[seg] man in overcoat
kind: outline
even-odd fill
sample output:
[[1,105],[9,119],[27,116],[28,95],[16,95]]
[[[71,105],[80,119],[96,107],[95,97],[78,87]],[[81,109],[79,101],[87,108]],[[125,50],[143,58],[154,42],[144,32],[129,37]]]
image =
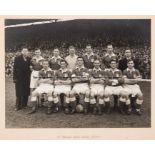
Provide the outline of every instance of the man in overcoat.
[[15,84],[16,96],[16,101],[15,110],[17,111],[21,109],[26,107],[27,106],[28,98],[30,94],[30,75],[31,71],[30,68],[31,62],[31,58],[28,56],[29,52],[27,48],[23,48],[21,52],[21,55],[16,57],[14,63],[13,76],[13,80]]

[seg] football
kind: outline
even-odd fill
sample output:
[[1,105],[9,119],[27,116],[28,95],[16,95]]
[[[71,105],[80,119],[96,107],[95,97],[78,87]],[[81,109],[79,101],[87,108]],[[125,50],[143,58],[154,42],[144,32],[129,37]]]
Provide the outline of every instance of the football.
[[80,113],[84,112],[82,111],[84,110],[83,105],[79,104],[76,106],[76,112]]

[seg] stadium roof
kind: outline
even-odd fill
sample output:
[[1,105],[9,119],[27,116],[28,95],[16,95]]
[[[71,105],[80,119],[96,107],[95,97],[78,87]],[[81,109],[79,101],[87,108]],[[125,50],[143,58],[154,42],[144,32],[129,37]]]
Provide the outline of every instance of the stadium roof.
[[13,25],[22,24],[28,23],[41,22],[51,20],[53,19],[6,19],[5,22],[5,26]]
[[33,25],[37,25],[51,23],[65,21],[74,20],[70,18],[70,19],[65,18],[63,19],[6,19],[5,22],[5,28],[14,27],[28,26]]

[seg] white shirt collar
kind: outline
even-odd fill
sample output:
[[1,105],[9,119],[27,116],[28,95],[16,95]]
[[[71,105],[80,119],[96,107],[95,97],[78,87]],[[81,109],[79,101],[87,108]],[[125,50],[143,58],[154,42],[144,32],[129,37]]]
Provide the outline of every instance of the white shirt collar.
[[128,60],[132,59],[132,57],[126,57],[127,61]]
[[128,68],[127,67],[127,71],[131,71],[129,72],[135,71],[135,68],[130,69]]
[[105,56],[111,56],[109,57],[116,56],[113,52],[112,52],[111,54],[107,53],[106,52]]
[[44,59],[42,56],[38,57],[35,56],[31,59],[35,59],[37,63],[38,61],[39,63],[39,61]]
[[77,66],[76,65],[76,69],[83,69],[86,67],[83,66],[80,68]]
[[32,57],[38,60],[40,60],[44,58],[41,56],[37,57],[37,56]]
[[113,72],[120,71],[116,68],[113,70],[111,67],[109,70]]
[[85,55],[89,57],[94,55],[94,53],[93,52],[89,53],[91,54],[85,53]]
[[52,71],[51,68],[47,67],[49,68],[46,70],[43,68],[42,67],[42,71]]
[[93,68],[93,71],[101,71],[101,68],[95,69],[97,68]]
[[75,54],[72,56],[73,55],[68,55],[69,57],[77,57],[77,55]]
[[62,72],[67,72],[69,70],[66,68],[64,69],[60,68],[59,70]]
[[51,60],[52,59],[61,59],[61,57],[59,55],[58,57],[52,56]]

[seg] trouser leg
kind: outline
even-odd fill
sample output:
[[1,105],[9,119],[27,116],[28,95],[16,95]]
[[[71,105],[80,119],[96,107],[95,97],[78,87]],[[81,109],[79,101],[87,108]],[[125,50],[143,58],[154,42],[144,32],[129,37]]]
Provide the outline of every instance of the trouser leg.
[[15,111],[17,111],[21,109],[21,97],[16,97],[16,98]]
[[28,102],[28,96],[26,95],[27,96],[22,96],[22,107],[26,107]]

